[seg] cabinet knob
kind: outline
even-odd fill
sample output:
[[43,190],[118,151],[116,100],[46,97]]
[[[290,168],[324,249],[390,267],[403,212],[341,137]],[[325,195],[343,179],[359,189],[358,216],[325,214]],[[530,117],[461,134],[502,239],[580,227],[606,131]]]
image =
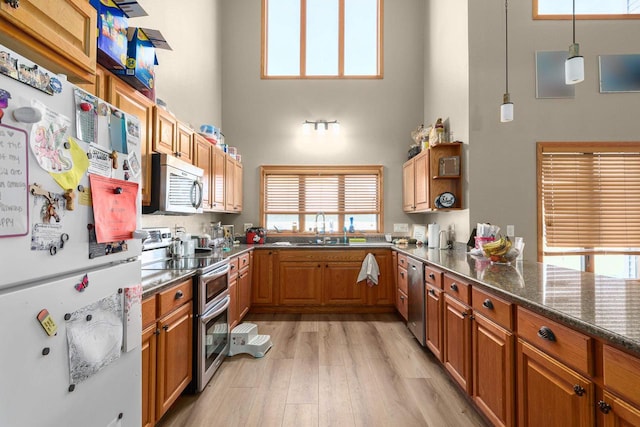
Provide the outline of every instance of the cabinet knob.
[[177,300],[183,298],[184,296],[183,292],[180,290],[178,290],[175,295],[175,299]]
[[450,289],[456,292],[458,292],[458,287],[456,283],[452,283],[450,286]]
[[405,278],[404,277],[404,272],[400,272],[401,277]]
[[403,301],[405,300],[405,296],[404,295],[400,295],[400,300]]
[[576,384],[573,388],[574,391],[577,396],[582,396],[585,394],[586,390],[580,385]]
[[490,299],[486,299],[483,303],[482,305],[486,308],[490,310],[493,310],[494,308],[494,306],[491,300]]
[[551,329],[545,326],[542,326],[539,330],[537,334],[540,338],[553,342],[557,341],[555,335]]
[[467,317],[469,313],[465,311],[466,312],[462,312],[461,314],[463,318],[466,318]]
[[430,273],[429,276],[430,279],[435,280],[435,275],[434,273]]
[[160,334],[160,330],[158,329],[156,329],[154,333],[156,336]]
[[165,332],[168,331],[169,327],[168,325],[164,325],[162,328]]
[[611,410],[612,409],[610,405],[604,401],[602,401],[602,400],[598,402],[598,406],[600,410],[603,414],[608,414]]
[[435,296],[435,290],[433,289],[429,289],[428,292],[430,295]]

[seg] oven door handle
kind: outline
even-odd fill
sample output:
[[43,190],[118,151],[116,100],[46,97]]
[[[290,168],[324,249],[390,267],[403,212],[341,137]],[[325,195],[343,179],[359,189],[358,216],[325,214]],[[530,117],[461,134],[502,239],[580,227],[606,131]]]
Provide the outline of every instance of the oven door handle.
[[219,315],[223,312],[229,307],[230,303],[230,296],[227,295],[224,299],[214,306],[209,310],[200,316],[200,319],[202,323],[206,324],[210,319],[214,318]]

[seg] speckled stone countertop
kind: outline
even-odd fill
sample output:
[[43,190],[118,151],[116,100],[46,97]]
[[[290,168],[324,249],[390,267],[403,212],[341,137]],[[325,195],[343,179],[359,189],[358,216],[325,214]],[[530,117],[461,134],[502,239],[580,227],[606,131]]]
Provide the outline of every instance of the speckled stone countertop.
[[[160,270],[146,270],[143,265],[142,270],[142,276],[143,298],[146,298],[180,282],[196,275],[196,270],[190,269]],[[242,245],[231,248],[231,251],[223,251],[223,259],[225,259],[240,255],[242,253],[251,250],[251,245]]]
[[464,249],[448,250],[430,249],[423,247],[409,246],[405,248],[393,248],[400,252],[430,263],[484,286],[495,294],[541,314],[598,338],[624,348],[640,356],[640,285],[638,281],[612,278],[577,271],[540,263],[526,262],[518,262],[515,266],[491,264],[487,259],[476,258],[466,253]]

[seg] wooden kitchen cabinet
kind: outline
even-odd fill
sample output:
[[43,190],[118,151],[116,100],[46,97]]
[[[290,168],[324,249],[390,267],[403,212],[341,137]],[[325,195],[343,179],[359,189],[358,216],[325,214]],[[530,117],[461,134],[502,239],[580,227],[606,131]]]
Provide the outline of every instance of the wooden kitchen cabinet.
[[187,125],[179,121],[178,121],[175,150],[176,156],[180,158],[184,161],[193,164],[194,160],[194,138],[195,132]]
[[445,369],[449,372],[455,381],[470,395],[472,391],[471,362],[471,325],[470,318],[471,310],[469,306],[463,302],[453,297],[445,291],[443,306],[443,361]]
[[441,289],[431,284],[426,284],[425,289],[425,329],[426,345],[441,363],[443,359],[442,342],[443,331],[442,327],[443,305],[443,298]]
[[203,197],[202,204],[203,210],[211,210],[212,192],[212,182],[213,178],[212,169],[212,162],[213,156],[212,151],[217,148],[199,134],[194,134],[194,157],[193,164],[199,168],[203,169],[204,173],[202,181],[203,187]]
[[169,409],[192,380],[192,358],[193,310],[191,304],[187,303],[159,320],[157,325],[160,332],[158,337],[157,364],[157,398],[156,415],[158,420]]
[[329,262],[324,265],[322,295],[322,304],[329,305],[363,305],[367,303],[367,287],[366,283],[356,283],[357,278],[361,268],[361,262]]
[[388,306],[393,306],[395,303],[396,292],[395,294],[395,274],[394,259],[390,251],[385,249],[382,250],[376,249],[370,251],[375,257],[379,270],[378,284],[370,288],[367,292],[369,295],[369,305]]
[[398,254],[397,258],[396,275],[397,290],[396,291],[396,309],[406,322],[408,319],[408,307],[409,303],[408,298],[408,273],[407,269],[408,265],[408,259],[406,255],[402,254]]
[[403,210],[409,213],[422,212],[439,209],[434,202],[439,195],[445,192],[453,193],[456,198],[455,204],[450,209],[462,209],[462,178],[460,173],[452,175],[448,167],[445,174],[441,173],[441,164],[449,164],[456,161],[452,158],[457,158],[458,171],[461,171],[461,161],[462,143],[443,143],[426,149],[403,164]]
[[229,283],[228,287],[230,299],[229,312],[229,329],[231,330],[238,325],[239,321],[238,300],[238,286],[239,266],[238,257],[232,257],[229,262],[230,269],[229,276]]
[[517,347],[518,367],[518,426],[525,427],[536,427],[540,426],[551,427],[590,427],[594,425],[594,383],[556,359],[551,357],[522,340],[518,339]]
[[252,270],[251,305],[275,305],[277,301],[276,295],[277,285],[277,280],[276,276],[278,268],[278,252],[273,250],[254,250]]
[[253,251],[242,254],[239,257],[239,270],[237,283],[238,291],[238,311],[239,323],[247,315],[251,307],[251,277],[252,271],[251,266],[253,255]]
[[141,347],[142,357],[142,426],[154,426],[185,389],[192,379],[193,323],[192,291],[193,289],[192,280],[188,279],[142,301],[142,343]]
[[176,117],[168,111],[158,106],[154,106],[153,111],[153,133],[152,150],[157,153],[161,153],[176,156],[177,158],[177,133],[178,123]]
[[10,49],[56,74],[65,74],[70,82],[93,84],[95,77],[97,45],[96,39],[97,13],[87,0],[21,0],[15,9],[6,1],[0,2],[0,43]]
[[514,333],[502,327],[474,311],[472,326],[472,398],[478,407],[491,421],[496,426],[515,426],[515,403],[514,392],[515,382]]
[[214,148],[212,152],[212,170],[211,193],[211,210],[217,212],[225,211],[226,206],[225,201],[226,201],[225,192],[225,177],[226,155],[221,149]]
[[495,426],[515,426],[515,337],[513,331],[513,304],[512,304],[476,287],[472,287],[472,305],[473,311],[472,334],[472,398],[478,407]]
[[226,154],[225,177],[225,211],[231,213],[242,213],[243,205],[242,199],[243,195],[243,183],[242,179],[243,169],[242,164],[234,159],[230,156]]
[[603,381],[604,391],[602,400],[597,403],[597,407],[602,414],[605,426],[640,426],[640,359],[632,356],[608,345],[603,345]]
[[281,261],[279,263],[279,277],[280,283],[279,296],[281,305],[314,305],[319,306],[322,302],[322,266],[321,261]]
[[139,120],[139,126],[141,150],[141,174],[140,181],[142,197],[142,206],[148,206],[151,202],[151,144],[153,133],[153,117],[154,105],[152,101],[113,75],[109,75],[105,80],[108,88],[106,92],[108,95],[106,100],[126,113],[136,116]]

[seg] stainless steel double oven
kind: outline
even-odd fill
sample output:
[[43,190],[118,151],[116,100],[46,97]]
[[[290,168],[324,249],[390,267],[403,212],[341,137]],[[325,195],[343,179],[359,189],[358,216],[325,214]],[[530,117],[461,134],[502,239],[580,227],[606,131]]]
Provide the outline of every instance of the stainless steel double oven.
[[215,265],[211,271],[200,274],[196,277],[197,295],[194,337],[195,348],[194,353],[195,385],[198,392],[202,391],[226,356],[229,349],[229,320],[228,311],[230,300],[228,286],[230,266],[228,260]]
[[193,280],[194,289],[193,344],[193,380],[189,389],[198,393],[204,389],[228,353],[230,344],[229,313],[230,298],[228,289],[230,266],[229,261],[224,259],[220,252],[214,251],[196,254],[186,257],[174,258],[169,255],[168,247],[171,241],[171,230],[167,228],[149,229],[151,236],[143,242],[142,263],[143,286],[161,284],[167,270],[180,271],[192,270],[197,272]]

